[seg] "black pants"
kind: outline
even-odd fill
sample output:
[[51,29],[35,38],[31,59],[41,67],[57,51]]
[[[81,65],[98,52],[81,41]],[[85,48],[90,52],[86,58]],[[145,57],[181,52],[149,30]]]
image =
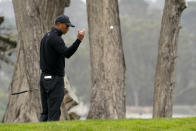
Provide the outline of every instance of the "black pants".
[[52,76],[51,78],[47,78],[43,76],[51,76],[51,75],[43,73],[42,72],[40,79],[40,88],[41,96],[42,108],[42,112],[40,117],[40,121],[55,121],[59,120],[61,114],[60,107],[63,100],[65,94],[64,93],[64,77],[56,76]]

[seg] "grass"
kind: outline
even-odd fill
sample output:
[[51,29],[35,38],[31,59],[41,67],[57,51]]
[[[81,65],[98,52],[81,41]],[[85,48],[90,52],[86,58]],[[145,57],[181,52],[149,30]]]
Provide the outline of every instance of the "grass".
[[196,117],[191,117],[193,118],[174,118],[148,119],[130,119],[110,120],[95,120],[75,121],[67,121],[51,122],[33,123],[29,123],[9,124],[3,124],[5,123],[0,124],[0,131],[196,131]]

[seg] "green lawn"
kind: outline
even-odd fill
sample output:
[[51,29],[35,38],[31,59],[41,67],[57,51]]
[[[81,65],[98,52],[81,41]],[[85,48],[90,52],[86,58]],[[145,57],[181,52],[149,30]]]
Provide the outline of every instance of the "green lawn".
[[95,120],[75,121],[63,121],[55,122],[35,123],[30,123],[10,124],[0,124],[0,131],[166,131],[164,130],[171,131],[196,131],[196,117],[192,117],[194,118],[177,118],[169,119],[165,118],[161,119],[131,119],[111,120]]

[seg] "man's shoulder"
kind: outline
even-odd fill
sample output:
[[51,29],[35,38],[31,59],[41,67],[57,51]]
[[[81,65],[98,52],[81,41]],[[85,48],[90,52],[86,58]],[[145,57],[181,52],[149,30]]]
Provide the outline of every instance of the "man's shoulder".
[[59,39],[57,35],[54,35],[56,34],[52,32],[48,32],[44,35],[43,39],[46,39],[47,41],[50,40],[54,40]]
[[44,37],[47,39],[47,43],[53,43],[51,44],[58,43],[64,43],[64,41],[62,37],[57,35],[56,33],[52,32],[47,32]]

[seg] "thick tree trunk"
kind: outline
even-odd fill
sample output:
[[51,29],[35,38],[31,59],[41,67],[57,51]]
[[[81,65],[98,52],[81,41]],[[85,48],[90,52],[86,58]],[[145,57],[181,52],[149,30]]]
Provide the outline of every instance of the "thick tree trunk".
[[88,21],[89,27],[90,48],[91,64],[91,81],[92,79],[91,101],[90,110],[87,119],[111,118],[124,118],[126,109],[125,108],[125,64],[122,43],[120,25],[118,4],[118,0],[87,0]]
[[[63,13],[64,7],[68,4],[70,0],[13,0],[14,11],[15,11],[16,22],[18,33],[18,50],[17,59],[13,76],[12,81],[9,88],[9,93],[30,89],[39,88],[40,75],[39,58],[40,41],[44,34],[45,33],[50,30],[51,27],[54,23],[55,17]],[[34,122],[39,120],[41,110],[40,91],[33,91],[31,92],[13,96],[9,95],[9,99],[6,111],[4,115],[3,122]],[[67,119],[63,111],[63,118]],[[61,107],[64,109],[66,107]]]
[[157,64],[156,69],[155,80],[154,101],[153,113],[153,117],[172,117],[173,107],[173,91],[175,84],[176,61],[177,55],[177,41],[179,33],[180,27],[180,23],[181,15],[186,6],[185,0],[165,0],[165,5],[163,13],[162,21],[162,25],[160,35],[158,54]]

